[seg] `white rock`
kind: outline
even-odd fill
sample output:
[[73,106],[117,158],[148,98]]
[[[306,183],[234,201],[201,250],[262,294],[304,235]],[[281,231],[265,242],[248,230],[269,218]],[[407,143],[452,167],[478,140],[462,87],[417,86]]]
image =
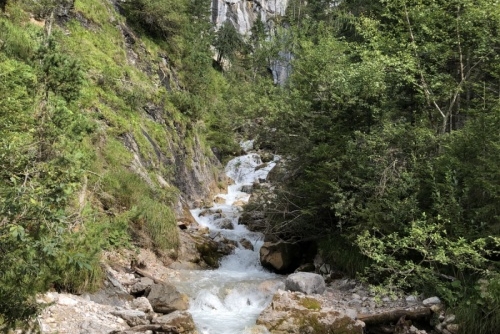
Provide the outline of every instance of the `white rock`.
[[131,303],[132,308],[148,313],[153,311],[152,307],[149,301],[146,297],[140,297],[138,298],[133,300]]
[[358,312],[354,309],[346,309],[345,312],[345,314],[351,318],[351,319],[355,320],[357,318]]
[[321,294],[325,291],[326,287],[325,281],[322,276],[317,274],[305,272],[298,272],[288,276],[285,282],[285,289],[292,291],[298,291],[302,292],[306,294]]
[[424,300],[422,301],[423,305],[427,306],[441,304],[441,302],[439,298],[437,297],[431,297]]
[[417,302],[418,300],[418,298],[416,296],[412,295],[408,296],[404,299],[408,302],[411,303]]
[[67,295],[61,294],[63,295],[59,295],[59,297],[57,301],[58,304],[68,306],[73,306],[78,304],[78,301],[74,299]]
[[444,323],[449,324],[449,323],[453,323],[456,319],[456,316],[452,314],[451,314],[447,316],[446,316],[444,320]]

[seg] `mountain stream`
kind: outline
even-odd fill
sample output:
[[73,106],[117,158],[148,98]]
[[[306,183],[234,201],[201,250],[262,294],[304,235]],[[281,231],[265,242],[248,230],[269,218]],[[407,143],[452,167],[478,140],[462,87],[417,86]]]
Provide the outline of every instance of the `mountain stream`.
[[[229,161],[225,169],[226,174],[235,182],[229,186],[227,194],[220,194],[216,196],[224,199],[224,203],[215,203],[207,215],[202,214],[203,209],[190,210],[198,223],[209,228],[211,237],[220,235],[237,243],[234,252],[221,260],[219,269],[213,270],[183,270],[182,275],[182,280],[175,285],[191,298],[190,311],[200,334],[224,334],[265,333],[262,328],[255,328],[255,322],[259,315],[270,302],[273,294],[281,284],[282,280],[280,276],[267,271],[260,265],[259,250],[263,243],[263,234],[249,231],[245,226],[238,224],[238,220],[241,213],[241,203],[246,203],[251,195],[241,190],[249,190],[255,182],[265,180],[269,172],[276,164],[276,160],[263,165],[259,155],[255,153],[249,153]],[[221,228],[220,219],[226,220],[230,219],[233,229]],[[250,241],[255,250],[247,249],[239,242],[243,239]],[[241,145],[245,150],[252,146],[252,142],[246,142]]]

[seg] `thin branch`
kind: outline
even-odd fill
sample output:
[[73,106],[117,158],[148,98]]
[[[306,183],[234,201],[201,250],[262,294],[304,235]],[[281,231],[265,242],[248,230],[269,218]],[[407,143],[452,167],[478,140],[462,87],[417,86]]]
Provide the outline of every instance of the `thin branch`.
[[428,103],[432,103],[436,108],[444,119],[447,117],[437,103],[432,97],[432,93],[428,87],[428,85],[425,79],[424,75],[419,59],[417,49],[416,42],[411,24],[407,7],[405,2],[404,6],[405,14],[413,47],[415,55],[418,65],[419,72],[422,85],[421,87],[424,91]]

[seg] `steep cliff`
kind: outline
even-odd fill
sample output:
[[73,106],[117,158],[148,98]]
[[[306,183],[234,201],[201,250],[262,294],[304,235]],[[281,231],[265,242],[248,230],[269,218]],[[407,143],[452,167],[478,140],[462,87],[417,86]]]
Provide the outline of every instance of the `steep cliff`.
[[212,22],[218,26],[227,20],[230,20],[238,31],[243,35],[248,35],[256,20],[261,20],[266,26],[270,27],[272,19],[278,16],[284,16],[289,0],[212,0]]

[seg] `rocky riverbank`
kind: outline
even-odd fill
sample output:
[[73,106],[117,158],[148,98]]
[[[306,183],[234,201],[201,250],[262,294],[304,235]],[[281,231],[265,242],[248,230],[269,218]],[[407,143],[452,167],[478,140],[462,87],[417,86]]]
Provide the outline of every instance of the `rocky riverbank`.
[[[107,277],[102,288],[95,293],[77,296],[53,291],[39,297],[39,302],[47,306],[37,320],[42,333],[199,333],[189,311],[191,299],[177,289],[176,284],[185,280],[185,270],[200,270],[217,267],[221,258],[233,252],[239,245],[217,233],[199,225],[193,217],[186,217],[178,223],[181,245],[176,255],[176,260],[167,260],[163,255],[160,259],[151,251],[139,248],[105,253],[102,261]],[[425,299],[410,295],[397,298],[376,295],[364,284],[348,278],[332,279],[332,269],[317,255],[313,260],[315,249],[306,245],[288,244],[276,241],[264,243],[260,252],[261,262],[275,272],[292,273],[282,276],[282,283],[275,279],[261,282],[260,288],[268,294],[274,294],[269,306],[261,312],[254,326],[244,333],[338,333],[351,334],[374,333],[421,334],[434,333],[455,334],[459,331],[454,316],[446,313],[437,297]],[[233,222],[215,209],[206,208],[198,210],[200,216],[210,215],[213,219],[213,225],[224,230],[233,230]],[[264,180],[258,180],[259,184],[248,187],[243,193],[252,193],[254,187],[272,187]],[[241,247],[252,246],[242,240]],[[214,202],[219,200],[215,195]]]
[[[186,310],[189,303],[185,296],[177,291],[169,282],[178,279],[179,271],[165,266],[154,254],[147,250],[137,250],[138,253],[127,251],[120,254],[108,253],[106,257],[111,265],[106,266],[107,278],[102,289],[96,293],[77,296],[64,293],[50,292],[39,298],[39,302],[48,305],[38,319],[42,333],[192,333],[198,333],[191,316]],[[352,279],[338,279],[325,284],[321,275],[315,275],[323,289],[310,288],[311,278],[303,278],[300,283],[291,284],[288,279],[284,279],[283,287],[276,292],[270,305],[261,314],[252,333],[321,333],[320,329],[327,333],[339,326],[350,331],[344,333],[407,333],[418,334],[435,333],[454,334],[458,332],[458,327],[454,322],[454,316],[445,313],[438,298],[422,300],[414,295],[396,299],[375,296],[362,284]],[[140,268],[131,266],[135,263],[140,263]]]

